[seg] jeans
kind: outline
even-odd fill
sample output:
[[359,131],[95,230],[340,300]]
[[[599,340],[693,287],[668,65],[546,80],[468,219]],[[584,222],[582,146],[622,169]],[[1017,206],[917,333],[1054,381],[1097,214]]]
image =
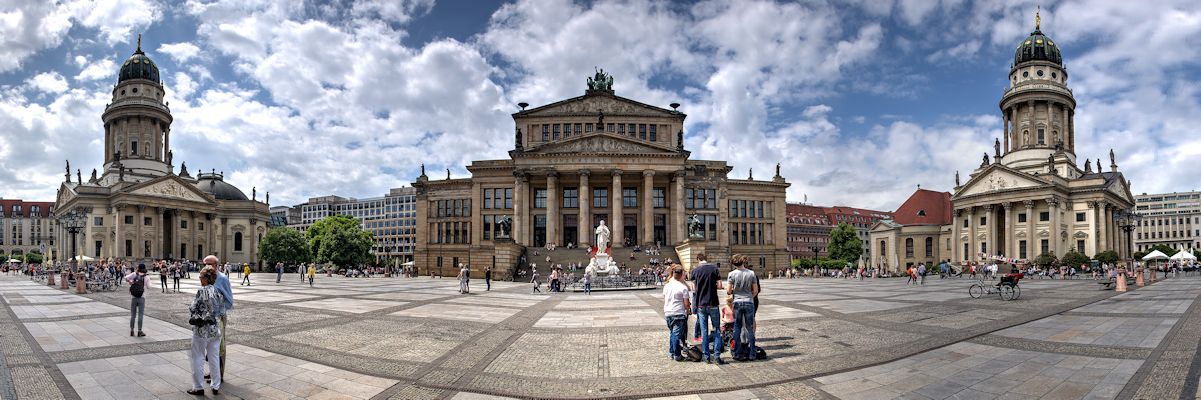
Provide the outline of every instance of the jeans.
[[136,319],[137,330],[140,331],[142,330],[145,307],[145,297],[132,297],[130,312],[131,310],[130,329],[133,332],[135,324]]
[[720,307],[698,307],[697,312],[698,329],[700,330],[701,338],[701,348],[704,359],[714,360],[720,358],[723,344],[721,339],[720,330]]
[[282,278],[282,270],[281,272],[277,272],[277,283],[280,283]]
[[590,295],[591,293],[591,284],[590,282],[584,284],[584,290],[586,295]]
[[[756,309],[753,302],[747,301],[733,303],[735,316],[734,323],[734,348],[736,352],[733,356],[749,360],[754,360],[755,356],[755,334],[754,330]],[[742,339],[742,330],[745,329],[747,338],[744,347]],[[744,351],[746,354],[737,354],[739,350]]]
[[176,293],[177,292],[179,291],[180,283],[180,279],[182,279],[178,277],[174,277],[173,280],[173,289]]
[[683,334],[687,321],[687,315],[681,314],[669,315],[665,316],[666,324],[669,330],[669,355],[674,359],[680,358],[682,349],[681,343]]
[[222,378],[219,354],[223,337],[206,338],[194,335],[191,344],[191,361],[193,384],[192,390],[204,390],[204,366],[206,358],[209,366],[211,381],[211,388],[214,390],[219,390],[221,385]]

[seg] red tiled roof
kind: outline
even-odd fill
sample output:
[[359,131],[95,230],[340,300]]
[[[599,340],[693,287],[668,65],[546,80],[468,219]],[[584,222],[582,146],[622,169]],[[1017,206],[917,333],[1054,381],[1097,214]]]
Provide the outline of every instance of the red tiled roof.
[[923,189],[918,189],[900,206],[894,214],[894,222],[904,225],[945,225],[953,222],[952,211],[951,194],[947,192],[939,192]]
[[[813,225],[830,225],[828,217],[824,211],[824,207],[813,206],[805,204],[795,204],[789,203],[786,210],[788,223],[797,223]],[[800,222],[794,222],[794,217],[799,219]]]
[[[53,202],[35,202],[12,199],[0,199],[0,215],[7,218],[16,218],[29,217],[32,210],[32,206],[37,206],[39,209],[39,217],[50,217],[50,211],[54,204]],[[20,213],[14,214],[13,205],[20,205]]]

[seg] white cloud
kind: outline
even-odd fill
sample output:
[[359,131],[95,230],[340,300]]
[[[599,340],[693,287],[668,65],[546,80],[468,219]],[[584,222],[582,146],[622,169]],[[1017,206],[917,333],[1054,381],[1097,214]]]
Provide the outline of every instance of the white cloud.
[[45,72],[36,75],[27,81],[27,84],[38,90],[49,93],[61,93],[66,91],[69,87],[63,76],[56,72]]
[[157,1],[149,0],[91,0],[87,1],[77,1],[66,6],[74,10],[74,17],[81,25],[99,30],[106,42],[110,44],[121,42],[128,43],[134,41],[137,30],[144,29],[161,18],[162,7]]
[[79,74],[73,78],[77,81],[92,81],[111,78],[117,70],[116,64],[111,58],[107,58],[97,61],[85,61],[86,66],[81,70]]
[[200,52],[200,48],[192,43],[186,42],[163,44],[158,47],[158,52],[167,54],[179,64],[183,64],[197,57]]

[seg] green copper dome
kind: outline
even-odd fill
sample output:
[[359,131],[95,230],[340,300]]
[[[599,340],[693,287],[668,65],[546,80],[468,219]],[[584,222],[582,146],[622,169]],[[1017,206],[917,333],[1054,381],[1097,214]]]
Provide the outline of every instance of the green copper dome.
[[1015,66],[1024,62],[1038,60],[1051,62],[1058,65],[1062,65],[1062,58],[1060,50],[1052,40],[1046,36],[1037,28],[1025,39],[1019,44],[1015,52],[1014,64]]
[[159,71],[156,65],[145,55],[140,46],[140,36],[139,36],[137,49],[124,63],[120,70],[118,83],[132,79],[147,79],[156,82],[160,82]]

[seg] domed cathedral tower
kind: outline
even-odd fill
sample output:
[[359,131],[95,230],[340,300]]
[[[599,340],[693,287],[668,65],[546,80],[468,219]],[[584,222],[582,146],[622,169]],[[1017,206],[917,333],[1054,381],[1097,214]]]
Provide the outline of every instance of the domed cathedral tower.
[[1080,171],[1070,166],[1075,166],[1075,135],[1073,119],[1076,102],[1070,89],[1067,85],[1068,75],[1060,50],[1052,39],[1041,32],[1041,16],[1036,12],[1034,31],[1017,46],[1009,74],[1009,84],[999,104],[1004,119],[1004,153],[1001,161],[1004,165],[1025,172],[1045,171],[1048,158],[1055,157],[1057,174],[1070,178],[1080,175]]
[[105,171],[114,172],[124,167],[132,180],[161,176],[170,173],[173,169],[170,145],[170,128],[173,118],[164,100],[164,91],[158,67],[141,49],[141,38],[139,34],[137,49],[124,63],[120,69],[118,81],[112,92],[112,102],[108,104],[102,116],[105,134]]

